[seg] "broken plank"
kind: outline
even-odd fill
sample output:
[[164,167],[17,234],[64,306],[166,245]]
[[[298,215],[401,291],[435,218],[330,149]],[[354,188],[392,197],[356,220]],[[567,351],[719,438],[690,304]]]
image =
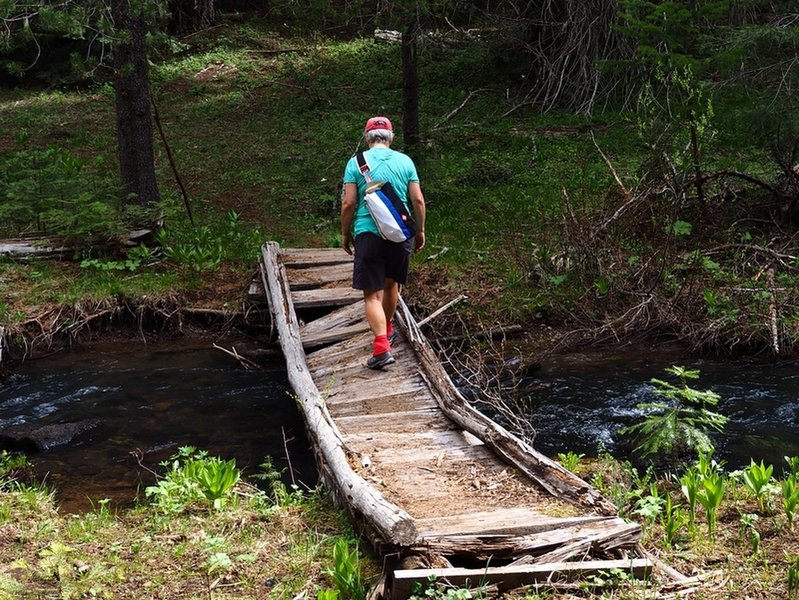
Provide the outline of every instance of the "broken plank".
[[443,536],[454,534],[498,533],[519,535],[606,521],[614,521],[612,517],[599,516],[587,517],[552,517],[538,513],[527,507],[522,508],[500,509],[489,511],[469,512],[443,517],[431,517],[415,520],[420,539],[431,536]]
[[616,569],[629,573],[634,578],[643,579],[649,576],[652,566],[647,559],[634,559],[630,560],[612,560],[592,561],[497,567],[489,567],[476,569],[456,568],[395,570],[391,597],[395,599],[407,599],[413,592],[413,586],[417,583],[424,586],[431,577],[441,580],[446,580],[449,584],[459,587],[465,587],[489,584],[497,584],[499,593],[538,582],[580,578]]
[[634,545],[641,537],[640,529],[617,518],[609,521],[577,523],[563,527],[557,527],[554,521],[551,529],[525,535],[483,534],[457,535],[453,534],[427,537],[420,540],[419,549],[425,548],[430,551],[446,555],[465,555],[487,559],[492,556],[506,558],[529,553],[538,554],[551,553],[561,547],[589,539],[588,547]]
[[349,326],[361,321],[365,321],[365,310],[364,303],[360,301],[336,309],[324,316],[301,325],[300,331],[303,336],[308,335],[313,335],[317,333],[326,331],[330,329]]
[[362,299],[363,295],[362,291],[349,288],[338,287],[334,288],[324,288],[308,290],[291,291],[291,299],[295,309],[308,308],[317,308],[343,305],[352,303]]
[[365,332],[369,330],[369,324],[365,321],[344,327],[333,328],[313,334],[301,331],[302,341],[303,347],[307,349],[317,347],[326,344],[333,343],[345,340],[351,337]]

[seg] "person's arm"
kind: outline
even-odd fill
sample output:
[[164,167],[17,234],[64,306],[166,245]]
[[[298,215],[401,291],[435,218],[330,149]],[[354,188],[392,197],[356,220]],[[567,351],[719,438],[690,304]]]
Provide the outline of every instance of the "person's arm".
[[421,251],[425,244],[425,231],[426,209],[424,197],[419,182],[410,182],[408,186],[408,191],[413,207],[415,219],[417,227],[417,232],[415,238],[415,252]]
[[341,207],[341,234],[343,247],[348,254],[352,254],[353,241],[352,232],[352,224],[357,204],[357,185],[354,183],[345,183],[343,193]]

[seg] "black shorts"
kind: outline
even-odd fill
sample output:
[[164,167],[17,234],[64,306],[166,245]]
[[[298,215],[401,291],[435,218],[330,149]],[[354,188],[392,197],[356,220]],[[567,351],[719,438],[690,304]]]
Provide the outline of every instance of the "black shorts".
[[373,233],[367,232],[358,235],[355,240],[353,279],[352,287],[360,290],[371,291],[383,289],[387,277],[402,285],[407,283],[410,259],[412,252],[413,238],[404,242],[399,243],[388,241]]

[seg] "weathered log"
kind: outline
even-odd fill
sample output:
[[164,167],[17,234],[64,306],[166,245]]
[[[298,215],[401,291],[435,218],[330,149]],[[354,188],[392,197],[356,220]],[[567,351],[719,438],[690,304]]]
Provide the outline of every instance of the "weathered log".
[[611,515],[616,514],[616,507],[587,483],[554,461],[543,455],[471,406],[456,387],[437,358],[434,351],[418,327],[404,301],[400,297],[400,309],[397,315],[398,322],[406,330],[408,339],[420,360],[424,377],[428,382],[435,398],[444,413],[462,428],[472,433],[552,494],[583,507],[591,508],[601,514]]
[[310,438],[317,448],[324,462],[320,471],[329,475],[327,483],[338,496],[347,503],[349,508],[366,519],[384,538],[386,542],[405,547],[416,539],[416,529],[412,518],[402,509],[389,502],[351,468],[338,431],[329,416],[324,399],[314,383],[306,363],[299,330],[299,325],[289,291],[284,265],[278,260],[279,246],[274,242],[265,244],[262,250],[262,274],[264,287],[267,291],[273,321],[276,326],[287,364],[288,377],[300,401]]
[[52,258],[64,258],[73,254],[80,248],[116,248],[121,250],[128,246],[133,246],[152,237],[153,231],[149,228],[130,231],[113,237],[91,237],[81,240],[79,244],[65,244],[62,239],[56,237],[50,238],[43,236],[20,238],[11,238],[0,241],[0,256],[6,256],[22,260]]

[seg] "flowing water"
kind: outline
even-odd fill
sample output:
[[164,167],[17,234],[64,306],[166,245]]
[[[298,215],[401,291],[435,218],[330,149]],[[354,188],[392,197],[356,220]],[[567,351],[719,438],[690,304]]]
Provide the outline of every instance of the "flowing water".
[[730,419],[723,432],[712,436],[717,446],[717,456],[727,462],[727,468],[733,469],[748,465],[751,458],[773,463],[779,472],[785,464],[783,457],[799,455],[799,366],[796,361],[771,362],[751,360],[730,361],[686,359],[674,354],[640,352],[598,359],[581,356],[558,359],[557,363],[544,365],[531,383],[537,389],[528,397],[534,408],[535,446],[548,455],[571,451],[594,457],[602,447],[615,456],[624,456],[631,446],[619,434],[620,428],[641,421],[643,414],[635,405],[656,399],[650,380],[656,378],[678,384],[664,369],[674,364],[700,370],[700,379],[687,382],[689,386],[701,390],[711,389],[722,397],[716,410]]
[[[192,445],[224,458],[237,458],[237,464],[252,474],[268,454],[279,469],[286,469],[285,481],[295,480],[313,486],[317,477],[302,421],[292,398],[282,358],[276,357],[257,371],[247,371],[227,355],[205,342],[194,346],[179,345],[107,344],[22,364],[0,390],[0,435],[13,429],[79,422],[88,426],[69,443],[29,455],[39,475],[55,487],[63,510],[83,510],[101,498],[110,498],[117,504],[131,504],[141,487],[154,481],[147,468],[158,470],[158,463],[175,453],[180,446]],[[630,449],[619,436],[619,429],[642,419],[637,403],[654,399],[650,378],[669,379],[664,369],[674,363],[701,370],[701,376],[691,387],[714,390],[722,397],[718,410],[731,418],[723,434],[716,437],[720,457],[733,469],[745,465],[752,458],[782,465],[784,455],[799,455],[799,369],[795,362],[684,360],[672,354],[639,352],[631,355],[593,357],[579,356],[565,357],[544,365],[531,381],[530,404],[537,433],[535,446],[547,455],[571,451],[594,457],[601,448],[621,457]],[[142,465],[134,456],[143,452]]]
[[[15,368],[13,376],[0,387],[0,433],[67,422],[84,424],[88,428],[69,442],[29,456],[39,476],[56,489],[63,511],[88,509],[93,501],[108,498],[120,505],[133,503],[138,490],[154,481],[147,469],[159,470],[158,463],[174,454],[180,446],[192,445],[226,459],[235,458],[246,473],[255,473],[266,456],[271,456],[277,469],[286,469],[284,480],[291,483],[290,463],[295,481],[314,486],[317,478],[303,423],[291,394],[282,358],[278,356],[260,370],[246,371],[235,360],[205,342],[195,346],[132,343],[95,345],[85,351],[61,353],[49,358],[25,363]],[[141,466],[134,454],[141,452],[144,457]]]

